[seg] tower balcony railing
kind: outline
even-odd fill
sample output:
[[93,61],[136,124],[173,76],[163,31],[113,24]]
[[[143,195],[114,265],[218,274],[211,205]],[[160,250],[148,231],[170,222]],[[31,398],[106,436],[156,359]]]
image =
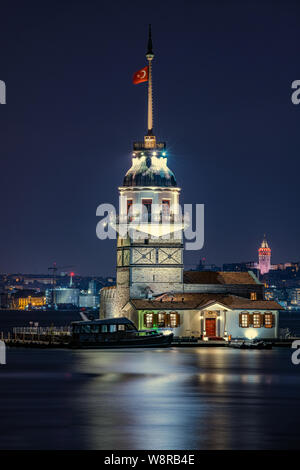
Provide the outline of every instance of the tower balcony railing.
[[158,214],[152,214],[151,213],[142,215],[138,214],[134,215],[127,214],[123,214],[111,218],[110,223],[113,229],[117,231],[122,237],[126,237],[128,235],[140,233],[141,234],[148,234],[155,237],[166,236],[170,236],[173,232],[181,233],[185,228],[189,226],[188,217],[181,214],[172,214],[168,215]]
[[150,213],[146,214],[142,214],[142,217],[138,214],[134,215],[127,214],[117,215],[115,219],[117,224],[143,224],[147,223],[156,224],[182,224],[188,222],[188,217],[181,214],[171,214],[167,215],[163,214],[153,214]]
[[[141,141],[137,142],[134,142],[133,145],[133,150],[139,151],[140,150],[150,150],[145,147],[145,142]],[[166,142],[156,142],[155,147],[156,149],[160,149],[162,150],[166,149]]]

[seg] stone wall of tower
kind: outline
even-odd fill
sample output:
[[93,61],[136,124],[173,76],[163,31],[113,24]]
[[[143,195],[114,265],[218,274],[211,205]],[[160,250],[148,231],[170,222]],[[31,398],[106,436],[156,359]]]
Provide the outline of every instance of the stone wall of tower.
[[168,238],[160,237],[150,237],[145,240],[133,240],[131,245],[130,268],[130,298],[145,298],[152,295],[157,295],[166,292],[181,292],[183,279],[183,256],[182,231],[171,233]]
[[124,315],[123,309],[129,301],[130,296],[130,292],[129,281],[130,275],[129,268],[118,268],[117,273],[116,286],[101,289],[100,316],[101,319],[115,317]]
[[[167,292],[182,292],[182,283],[174,281],[174,278],[175,270],[170,269],[170,270],[165,276],[165,282],[155,283],[148,282],[143,284],[141,283],[136,283],[131,286],[130,293],[130,297],[135,298],[146,298],[150,291],[153,295],[156,295]],[[152,273],[156,274],[157,270],[153,269]]]
[[258,264],[260,272],[262,275],[267,273],[270,271],[271,265],[271,255],[262,253],[263,254],[259,254],[259,264]]
[[259,256],[259,260],[258,267],[260,271],[260,274],[265,274],[269,272],[271,268],[271,250],[265,237],[264,238],[261,245],[261,246],[258,251]]
[[110,287],[106,287],[100,290],[100,319],[109,318],[114,317],[115,308],[116,292],[116,286],[112,286]]
[[164,239],[146,239],[147,243],[143,240],[118,240],[117,257],[117,287],[115,307],[116,313],[121,310],[131,298],[146,298],[150,294],[158,294],[171,291],[178,292],[182,292],[183,272],[182,256],[183,248],[181,235],[168,241]]
[[[118,241],[117,258],[117,280],[116,297],[114,307],[115,314],[118,315],[130,298],[146,298],[151,294],[155,295],[165,292],[182,292],[183,272],[182,255],[183,247],[180,238],[166,244],[164,240],[148,240],[147,244],[143,241],[138,243],[134,240],[125,242],[123,247]],[[146,253],[145,264],[142,263],[143,259],[137,259],[137,252],[139,257],[140,255]],[[163,263],[167,260],[170,252],[170,261],[166,264]],[[150,254],[154,255],[152,260]],[[158,261],[162,262],[159,265]]]
[[[151,222],[154,233],[150,231],[143,236],[141,232],[132,235],[128,242],[123,241],[123,255],[119,254],[118,261],[120,264],[126,260],[130,270],[130,298],[146,298],[149,296],[171,291],[176,292],[182,292],[183,274],[183,250],[181,218],[178,213],[179,195],[180,191],[179,188],[164,188],[154,187],[152,188],[121,188],[121,198],[120,205],[123,216],[127,214],[128,200],[133,204],[141,204],[143,199],[150,199],[153,203],[151,214]],[[171,202],[169,206],[174,219],[170,220],[170,225],[166,224],[161,220],[158,227],[156,222],[160,216],[159,212],[165,199]],[[118,246],[119,251],[121,250],[119,241]]]
[[117,267],[117,280],[116,297],[114,305],[114,316],[119,316],[125,306],[129,300],[130,296],[130,272],[129,267]]

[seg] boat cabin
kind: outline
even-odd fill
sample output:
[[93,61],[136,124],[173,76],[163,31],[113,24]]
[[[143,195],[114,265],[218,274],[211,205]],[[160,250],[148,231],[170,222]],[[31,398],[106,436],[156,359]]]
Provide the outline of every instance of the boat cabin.
[[132,321],[124,317],[110,318],[102,320],[97,320],[77,321],[72,323],[72,334],[70,347],[144,347],[169,346],[173,338],[173,334],[160,333],[155,330],[138,330]]
[[122,332],[137,331],[137,329],[132,321],[124,317],[119,318],[110,318],[103,320],[94,320],[80,321],[72,322],[72,331],[73,335],[88,335],[113,333]]

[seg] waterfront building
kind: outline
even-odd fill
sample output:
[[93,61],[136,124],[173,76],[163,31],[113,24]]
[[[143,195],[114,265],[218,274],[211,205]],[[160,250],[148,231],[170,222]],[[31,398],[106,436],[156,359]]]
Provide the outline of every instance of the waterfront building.
[[289,288],[287,289],[288,299],[291,307],[296,307],[296,308],[300,307],[300,288],[298,287],[292,287],[294,288]]
[[252,261],[248,261],[250,262],[243,262],[231,263],[227,263],[223,264],[223,271],[228,271],[233,272],[231,271],[240,272],[247,272],[250,270],[256,273],[257,265],[258,264]]
[[0,295],[0,307],[1,309],[5,309],[10,308],[10,305],[11,293],[7,292],[1,292]]
[[82,291],[79,296],[79,307],[90,308],[95,308],[93,309],[99,308],[100,304],[100,293],[99,282],[95,280],[91,280],[89,283],[87,291]]
[[46,296],[42,293],[33,293],[27,294],[26,291],[22,291],[13,295],[11,298],[10,308],[13,309],[19,310],[36,309],[40,308],[46,305]]
[[71,305],[75,307],[79,307],[79,289],[70,287],[56,287],[56,288],[52,290],[52,289],[47,292],[47,298],[49,298],[50,302],[48,303],[51,303],[51,298],[53,299],[53,303],[58,306],[67,305]]
[[[146,56],[148,63],[148,129],[143,142],[135,142],[133,146],[132,165],[125,175],[123,183],[119,188],[120,198],[120,211],[118,220],[112,223],[117,232],[117,274],[115,286],[104,287],[101,291],[100,318],[125,316],[132,320],[139,329],[156,328],[171,328],[176,336],[184,337],[211,338],[273,338],[277,336],[278,322],[278,312],[281,308],[277,302],[264,300],[264,287],[252,272],[192,271],[184,271],[183,258],[183,229],[186,223],[181,216],[179,208],[180,191],[174,174],[168,166],[168,156],[166,143],[157,141],[153,128],[152,85],[152,65],[153,57],[151,33],[149,31],[148,50]],[[135,229],[123,236],[121,228],[128,223]]]
[[99,308],[100,302],[100,300],[99,295],[94,295],[86,293],[81,293],[79,296],[79,307],[90,308],[96,309]]
[[206,258],[201,258],[195,269],[192,270],[199,271],[221,271],[221,267],[218,266],[214,264],[206,264],[205,259]]
[[88,294],[96,296],[99,295],[99,282],[96,281],[96,280],[92,280],[89,282],[88,289]]

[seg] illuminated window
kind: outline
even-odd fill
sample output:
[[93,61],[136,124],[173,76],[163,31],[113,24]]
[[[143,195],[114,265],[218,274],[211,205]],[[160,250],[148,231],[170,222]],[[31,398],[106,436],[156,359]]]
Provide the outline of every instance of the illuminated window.
[[158,316],[158,327],[162,327],[161,328],[165,327],[165,312],[161,313],[159,313]]
[[254,313],[253,316],[253,327],[256,328],[260,328],[261,326],[261,314],[259,313]]
[[124,331],[125,329],[125,325],[120,324],[119,326],[118,324],[118,331]]
[[170,214],[170,200],[162,200],[162,215],[165,216],[169,216]]
[[112,324],[110,325],[109,326],[109,331],[112,333],[117,331],[117,326],[116,324]]
[[145,314],[145,317],[144,322],[146,327],[148,328],[152,328],[153,326],[153,314],[151,313],[147,313],[149,314]]
[[127,202],[127,214],[128,214],[131,207],[133,203],[132,199],[128,199]]
[[273,326],[273,314],[271,313],[265,313],[264,318],[265,321],[264,322],[266,328],[272,328]]
[[130,210],[129,221],[130,223],[132,220],[132,206],[133,202],[132,199],[128,199],[127,202],[127,214],[128,216]]
[[108,325],[104,324],[102,325],[101,326],[101,333],[107,333],[108,329],[108,327],[107,329]]
[[179,326],[180,324],[180,318],[179,314],[175,312],[176,313],[172,312],[174,313],[170,313],[170,326],[171,328],[175,328]]
[[251,300],[257,300],[257,293],[255,292],[251,292]]
[[240,314],[240,326],[244,328],[248,328],[249,326],[249,313],[245,312],[247,313],[244,313]]

